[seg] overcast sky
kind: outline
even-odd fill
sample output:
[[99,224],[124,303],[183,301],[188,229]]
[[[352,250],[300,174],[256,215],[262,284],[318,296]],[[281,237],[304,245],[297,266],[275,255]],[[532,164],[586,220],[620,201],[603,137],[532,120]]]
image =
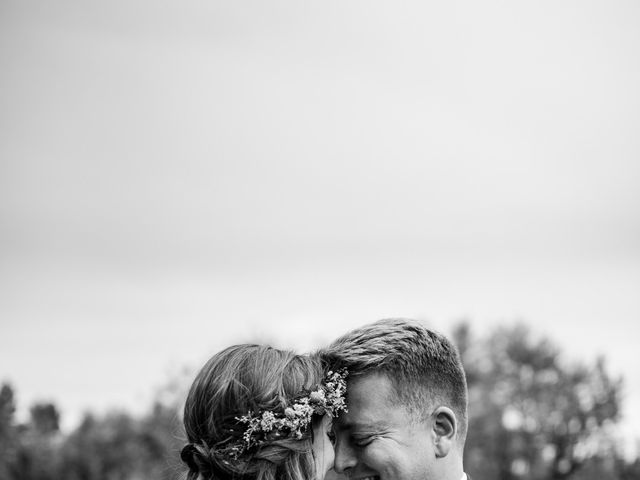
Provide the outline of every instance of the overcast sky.
[[506,2],[229,2],[125,0],[108,2],[0,0],[0,378],[14,384],[22,409],[37,398],[55,400],[69,425],[85,410],[121,406],[139,411],[147,406],[155,388],[183,365],[196,366],[221,346],[259,336],[285,346],[308,350],[362,323],[388,316],[415,316],[448,333],[454,320],[466,317],[480,333],[491,325],[521,319],[559,343],[568,356],[589,362],[604,353],[613,371],[625,375],[627,390],[625,429],[640,438],[640,415],[630,406],[640,404],[640,365],[636,348],[640,325],[640,9],[636,1]]

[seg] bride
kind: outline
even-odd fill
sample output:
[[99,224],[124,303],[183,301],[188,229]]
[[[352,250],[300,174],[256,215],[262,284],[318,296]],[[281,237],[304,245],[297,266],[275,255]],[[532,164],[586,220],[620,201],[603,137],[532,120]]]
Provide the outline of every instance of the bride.
[[248,344],[232,346],[216,354],[204,365],[191,386],[184,409],[184,425],[189,443],[182,449],[181,458],[188,467],[187,480],[323,480],[326,474],[333,466],[334,457],[333,448],[332,418],[345,409],[346,372],[329,372],[324,378],[319,359],[265,346]]

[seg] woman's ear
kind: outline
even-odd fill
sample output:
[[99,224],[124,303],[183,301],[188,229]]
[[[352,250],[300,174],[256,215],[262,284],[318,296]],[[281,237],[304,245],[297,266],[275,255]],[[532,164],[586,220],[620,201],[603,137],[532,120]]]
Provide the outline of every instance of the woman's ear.
[[445,457],[454,445],[456,440],[457,431],[458,427],[457,423],[457,419],[453,411],[449,407],[441,406],[434,410],[432,415],[433,421],[433,425],[434,441],[436,458]]

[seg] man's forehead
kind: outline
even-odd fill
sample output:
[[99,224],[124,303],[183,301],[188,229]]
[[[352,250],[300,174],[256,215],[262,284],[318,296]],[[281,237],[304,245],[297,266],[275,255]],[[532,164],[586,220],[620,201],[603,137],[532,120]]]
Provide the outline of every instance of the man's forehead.
[[334,424],[336,428],[341,430],[354,429],[379,430],[388,427],[395,416],[394,411],[398,404],[394,400],[396,395],[391,382],[385,374],[375,373],[350,378],[347,389],[347,403],[348,411],[340,414],[335,420]]
[[362,375],[353,377],[348,380],[347,387],[347,404],[350,406],[372,406],[384,403],[390,406],[396,402],[396,390],[390,378],[385,373],[369,373]]

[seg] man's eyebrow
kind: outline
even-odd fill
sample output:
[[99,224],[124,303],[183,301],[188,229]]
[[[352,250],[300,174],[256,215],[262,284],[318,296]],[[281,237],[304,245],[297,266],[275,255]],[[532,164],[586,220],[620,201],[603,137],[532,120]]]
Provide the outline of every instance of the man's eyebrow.
[[384,422],[335,422],[333,426],[334,429],[340,431],[354,431],[352,430],[361,431],[378,431],[387,428],[387,424]]

